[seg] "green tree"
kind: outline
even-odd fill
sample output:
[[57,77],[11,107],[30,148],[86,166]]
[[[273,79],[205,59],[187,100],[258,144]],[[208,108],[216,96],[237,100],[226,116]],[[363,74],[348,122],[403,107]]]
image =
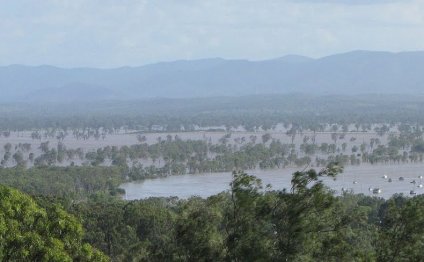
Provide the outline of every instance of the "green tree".
[[56,205],[54,205],[48,209],[40,208],[33,199],[16,190],[0,185],[0,260],[5,261],[108,261],[108,258],[98,251],[94,249],[89,245],[82,242],[83,232],[82,227],[75,218]]
[[176,224],[176,238],[179,245],[178,249],[181,254],[180,257],[185,261],[222,261],[225,253],[224,239],[220,231],[223,214],[222,209],[222,203],[225,202],[225,198],[218,196],[205,200],[195,197],[190,199],[185,203],[183,204],[182,209]]
[[226,243],[228,260],[233,261],[265,261],[270,260],[272,252],[272,244],[271,239],[267,237],[270,233],[271,228],[267,226],[264,217],[260,215],[259,211],[262,204],[261,197],[262,195],[260,191],[262,188],[261,180],[253,176],[240,171],[233,172],[233,180],[231,184],[229,205],[227,206],[224,221],[226,233]]
[[[280,261],[302,261],[347,260],[352,259],[350,250],[354,248],[349,246],[351,243],[344,232],[351,221],[350,214],[346,214],[340,207],[339,201],[323,184],[319,177],[325,176],[334,177],[342,170],[340,166],[336,165],[331,165],[318,172],[312,169],[307,171],[293,173],[291,193],[282,192],[276,196],[273,207],[272,218],[272,223],[275,229],[276,243],[274,258]],[[337,242],[337,246],[333,245]]]
[[424,203],[424,196],[419,196],[409,199],[399,195],[396,195],[382,205],[379,216],[380,218],[379,242],[377,243],[378,261],[424,261]]

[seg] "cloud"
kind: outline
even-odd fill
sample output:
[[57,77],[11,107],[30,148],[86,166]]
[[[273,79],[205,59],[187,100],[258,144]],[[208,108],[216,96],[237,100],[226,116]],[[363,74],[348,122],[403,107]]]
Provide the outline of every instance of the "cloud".
[[50,64],[69,67],[80,66],[111,67],[127,65],[133,66],[166,60],[189,59],[216,57],[248,59],[264,59],[290,54],[298,54],[316,57],[334,53],[360,49],[395,51],[424,49],[424,2],[420,0],[411,1],[363,0],[350,1],[344,0],[268,0],[219,0],[209,1],[191,0],[177,1],[155,0],[123,0],[119,1],[107,0],[51,0],[39,1],[24,0],[4,2],[0,12],[0,65],[17,63],[24,64]]

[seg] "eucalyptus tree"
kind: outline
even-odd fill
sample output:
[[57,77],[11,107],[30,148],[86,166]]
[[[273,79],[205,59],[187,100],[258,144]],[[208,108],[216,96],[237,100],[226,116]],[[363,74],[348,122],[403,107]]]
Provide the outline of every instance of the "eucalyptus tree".
[[100,252],[89,245],[83,242],[83,230],[76,218],[70,215],[57,205],[52,205],[46,209],[42,208],[32,199],[28,196],[16,190],[0,185],[0,259],[3,261],[108,261],[109,259]]

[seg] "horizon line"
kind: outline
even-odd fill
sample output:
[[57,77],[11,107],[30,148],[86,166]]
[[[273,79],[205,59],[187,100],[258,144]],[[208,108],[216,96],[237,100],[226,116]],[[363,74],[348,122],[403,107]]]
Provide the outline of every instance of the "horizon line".
[[424,50],[393,51],[365,50],[367,49],[356,49],[350,51],[335,53],[323,56],[317,57],[295,54],[288,54],[271,58],[263,59],[252,59],[213,57],[208,57],[193,59],[184,59],[166,60],[155,62],[132,66],[128,65],[124,65],[111,67],[77,66],[61,66],[50,64],[23,64],[15,63],[4,65],[0,65],[0,68],[13,67],[47,67],[61,69],[85,69],[106,70],[121,69],[130,68],[128,69],[155,65],[182,62],[190,62],[210,60],[236,61],[255,62],[263,62],[282,59],[290,57],[299,57],[314,60],[318,60],[334,56],[365,52],[370,53],[382,53],[395,55],[399,54],[410,53],[417,53],[424,52]]

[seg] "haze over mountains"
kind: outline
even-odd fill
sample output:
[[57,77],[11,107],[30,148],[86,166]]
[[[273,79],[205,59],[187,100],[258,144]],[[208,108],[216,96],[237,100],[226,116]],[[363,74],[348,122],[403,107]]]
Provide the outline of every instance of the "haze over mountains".
[[409,52],[397,53],[362,51],[355,51],[316,59],[292,55],[264,61],[230,60],[217,58],[187,61],[166,62],[137,67],[124,67],[112,69],[104,69],[82,68],[68,69],[49,66],[32,66],[14,65],[0,67],[0,100],[9,102],[18,101],[36,102],[49,101],[73,101],[120,100],[159,97],[177,98],[183,97],[230,96],[283,93],[339,94],[387,93],[424,94],[424,52]]

